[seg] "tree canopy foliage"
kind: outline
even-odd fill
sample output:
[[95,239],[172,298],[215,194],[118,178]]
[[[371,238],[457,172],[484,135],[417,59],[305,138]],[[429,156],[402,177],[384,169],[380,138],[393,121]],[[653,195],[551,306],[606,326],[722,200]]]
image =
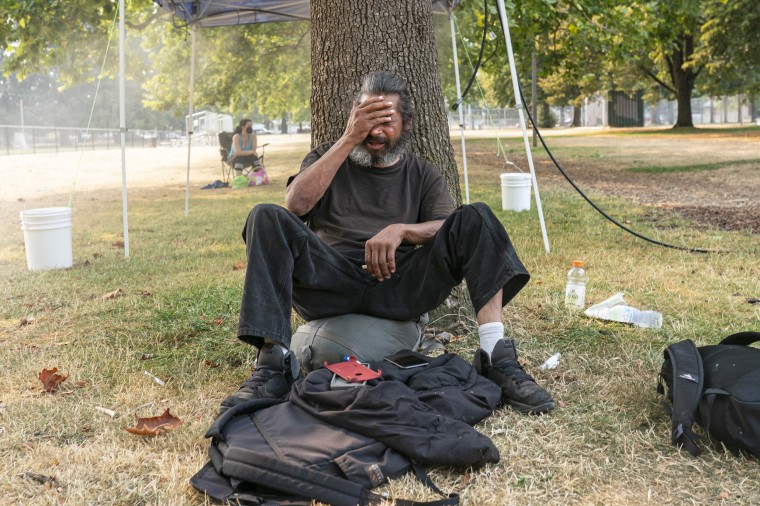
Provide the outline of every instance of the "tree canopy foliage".
[[[675,97],[679,103],[679,125],[691,126],[690,98],[694,90],[714,94],[756,92],[760,65],[760,54],[756,32],[760,22],[760,3],[753,0],[635,0],[624,2],[613,0],[527,0],[507,4],[511,33],[519,75],[530,76],[530,60],[534,51],[539,63],[540,96],[556,104],[579,103],[584,98],[614,89],[630,92],[642,91],[650,98]],[[489,23],[495,36],[489,39],[487,52],[495,52],[481,70],[494,81],[508,83],[509,71],[501,28],[495,6],[489,4]],[[470,23],[462,23],[466,43],[463,47],[473,59],[479,50],[484,17],[482,3],[468,2],[456,11],[457,16],[468,17]],[[509,85],[494,88],[493,97],[501,104],[514,103]]]
[[[650,98],[667,97],[679,99],[679,124],[689,124],[691,111],[686,111],[692,94],[757,93],[760,89],[760,39],[756,33],[760,22],[760,3],[753,0],[541,0],[506,1],[519,75],[527,85],[532,55],[538,60],[539,98],[554,104],[578,104],[586,97],[612,90],[644,93]],[[310,57],[310,24],[304,22],[198,29],[195,107],[208,108],[237,115],[256,114],[278,117],[286,113],[294,120],[309,119]],[[118,1],[93,2],[86,0],[0,0],[0,40],[5,52],[0,65],[4,74],[20,81],[36,73],[54,75],[59,87],[67,88],[105,76],[114,77],[118,67],[117,51],[104,60],[104,50],[110,44],[115,49]],[[190,43],[188,28],[176,28],[151,0],[133,0],[127,4],[127,77],[143,92],[145,106],[183,116],[188,98]],[[467,101],[514,104],[502,31],[494,0],[462,2],[455,12],[463,86],[480,51],[487,12],[486,47],[478,81]],[[441,55],[444,96],[451,104],[457,99],[454,86],[448,18],[436,15],[435,24]]]

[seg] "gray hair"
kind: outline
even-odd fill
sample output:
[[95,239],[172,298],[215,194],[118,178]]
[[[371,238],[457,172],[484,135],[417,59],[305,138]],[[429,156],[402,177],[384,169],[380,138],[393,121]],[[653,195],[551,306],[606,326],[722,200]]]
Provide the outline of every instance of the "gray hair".
[[406,83],[403,79],[388,71],[375,71],[363,77],[361,86],[357,98],[357,102],[362,94],[375,95],[383,95],[394,94],[399,96],[399,112],[401,115],[404,126],[408,126],[409,122],[413,117],[415,112],[413,102]]

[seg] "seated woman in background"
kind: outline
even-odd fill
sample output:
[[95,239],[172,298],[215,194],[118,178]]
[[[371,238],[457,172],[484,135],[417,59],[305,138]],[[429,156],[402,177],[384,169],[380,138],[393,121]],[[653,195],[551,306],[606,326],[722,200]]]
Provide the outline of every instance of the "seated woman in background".
[[257,135],[253,133],[252,122],[250,119],[244,118],[239,123],[234,132],[232,143],[228,156],[228,162],[233,165],[236,176],[242,175],[243,169],[247,167],[254,167],[260,165],[259,158],[256,153],[257,145]]

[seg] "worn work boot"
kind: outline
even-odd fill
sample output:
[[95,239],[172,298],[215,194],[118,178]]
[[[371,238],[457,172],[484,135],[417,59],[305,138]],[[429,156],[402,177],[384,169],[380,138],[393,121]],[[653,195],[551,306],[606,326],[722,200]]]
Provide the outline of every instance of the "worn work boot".
[[498,340],[490,358],[486,352],[480,349],[476,352],[473,364],[478,373],[496,383],[502,390],[501,403],[509,405],[519,412],[531,414],[538,414],[550,411],[555,407],[554,401],[548,392],[537,384],[533,378],[527,374],[518,361],[514,340]]
[[265,343],[258,353],[253,373],[243,384],[238,391],[222,401],[219,410],[220,415],[233,406],[249,400],[267,398],[285,398],[289,392],[293,383],[300,375],[298,362],[293,351],[284,350],[280,345]]

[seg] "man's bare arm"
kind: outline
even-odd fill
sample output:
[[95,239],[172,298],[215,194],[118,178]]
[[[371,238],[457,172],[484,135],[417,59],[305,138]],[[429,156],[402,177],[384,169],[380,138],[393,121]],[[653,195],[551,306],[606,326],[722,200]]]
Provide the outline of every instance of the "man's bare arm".
[[391,121],[393,113],[392,104],[381,97],[369,97],[360,104],[354,103],[345,132],[337,142],[321,157],[296,177],[286,189],[285,206],[292,212],[298,216],[302,216],[309,212],[324,194],[341,165],[346,159],[353,149],[365,139],[371,130],[377,126]]
[[365,243],[365,261],[367,271],[378,280],[389,279],[396,268],[395,261],[395,252],[403,242],[410,244],[419,245],[429,242],[443,224],[444,220],[436,220],[414,224],[393,224],[386,227],[379,232]]

